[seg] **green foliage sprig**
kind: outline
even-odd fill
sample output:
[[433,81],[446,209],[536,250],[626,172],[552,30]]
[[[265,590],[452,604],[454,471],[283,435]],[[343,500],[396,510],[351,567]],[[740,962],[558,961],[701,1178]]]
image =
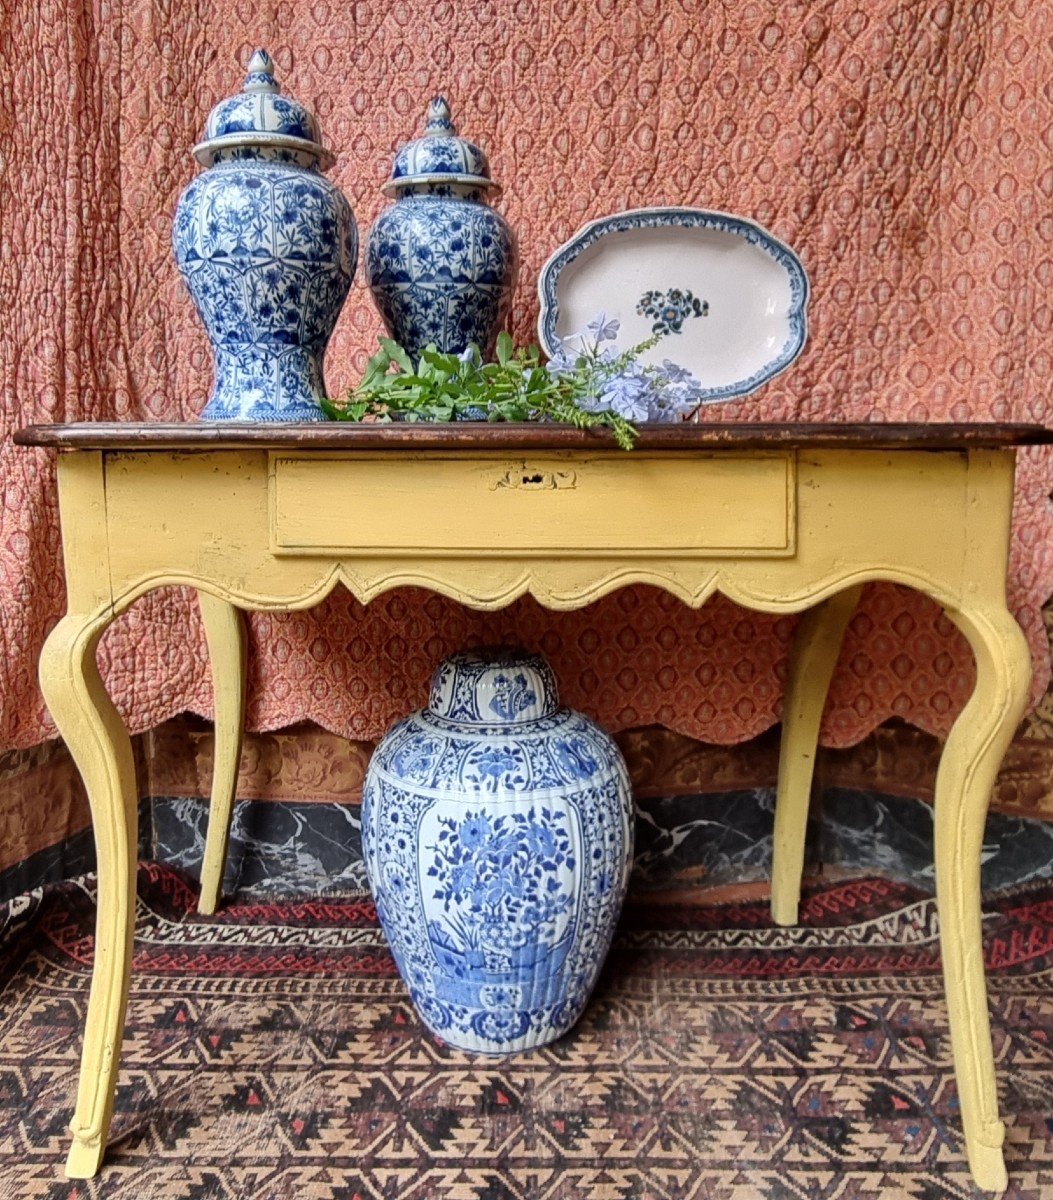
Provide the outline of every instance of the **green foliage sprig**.
[[[583,357],[578,366],[554,372],[544,368],[537,345],[516,348],[510,335],[502,331],[496,342],[496,362],[484,362],[477,346],[472,346],[460,356],[427,347],[415,362],[395,340],[379,338],[379,351],[370,359],[361,382],[340,401],[325,400],[322,407],[331,419],[350,421],[427,421],[484,420],[492,422],[551,421],[583,428],[608,426],[618,446],[631,450],[636,436],[635,426],[616,412],[585,407],[598,393],[598,365]],[[623,356],[627,363],[642,347],[635,347]]]

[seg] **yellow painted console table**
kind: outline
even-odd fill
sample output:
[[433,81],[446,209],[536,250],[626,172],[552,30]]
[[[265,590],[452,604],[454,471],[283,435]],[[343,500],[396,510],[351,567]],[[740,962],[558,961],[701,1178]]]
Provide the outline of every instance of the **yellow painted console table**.
[[1028,426],[765,425],[677,426],[644,430],[633,453],[618,451],[603,435],[550,426],[290,426],[79,424],[25,429],[17,442],[55,448],[69,607],[41,653],[40,678],[50,710],[80,769],[90,798],[98,857],[98,911],[94,966],[67,1175],[88,1178],[99,1170],[113,1107],[132,953],[138,801],[129,736],[102,685],[94,655],[104,629],[139,596],[161,585],[190,585],[200,593],[216,688],[217,754],[201,904],[208,912],[217,901],[237,770],[244,705],[245,642],[240,611],[305,609],[342,582],[363,603],[394,586],[427,586],[478,609],[495,609],[528,592],[552,609],[573,609],[627,584],[655,584],[697,608],[716,590],[752,609],[783,613],[807,611],[796,635],[785,698],[772,871],[772,918],[783,925],[796,921],[810,785],[820,716],[843,634],[863,582],[890,579],[933,596],[971,643],[977,662],[976,690],[953,726],[940,763],[935,798],[936,883],[947,1005],[969,1164],[979,1186],[999,1192],[1007,1186],[982,960],[979,867],[985,815],[997,768],[1025,708],[1030,670],[1029,648],[1004,599],[1016,446],[1053,440],[1048,431]]

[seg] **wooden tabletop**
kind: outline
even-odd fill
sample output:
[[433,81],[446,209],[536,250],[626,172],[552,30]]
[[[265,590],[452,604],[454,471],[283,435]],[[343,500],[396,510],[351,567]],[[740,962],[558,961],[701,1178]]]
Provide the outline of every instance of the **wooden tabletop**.
[[[325,421],[316,423],[194,423],[86,422],[30,426],[14,433],[15,444],[64,450],[157,451],[204,451],[220,449],[401,451],[428,450],[490,451],[607,449],[616,445],[609,433],[601,429],[580,430],[556,424],[483,422],[364,424]],[[1012,447],[1053,443],[1053,429],[1027,424],[958,423],[873,423],[682,423],[641,427],[636,446],[649,451],[737,449],[750,450],[785,447],[827,449],[901,449],[952,450]]]

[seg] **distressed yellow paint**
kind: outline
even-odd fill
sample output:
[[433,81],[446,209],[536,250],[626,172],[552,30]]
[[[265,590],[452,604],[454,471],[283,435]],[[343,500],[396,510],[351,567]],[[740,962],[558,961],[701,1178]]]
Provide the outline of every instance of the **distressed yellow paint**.
[[247,661],[247,646],[243,615],[232,605],[206,592],[200,592],[199,600],[211,662],[214,694],[214,762],[209,817],[201,873],[201,888],[197,911],[207,915],[215,913],[219,900],[227,853],[243,736]]
[[[513,460],[462,455],[417,460],[412,472],[391,455],[274,456],[271,496],[275,552],[361,556],[370,552],[426,555],[439,545],[449,552],[483,551],[504,556],[574,553],[603,556],[616,543],[621,557],[652,557],[657,549],[674,555],[792,552],[793,453],[766,456],[632,455],[619,451],[587,458],[553,454]],[[668,514],[676,509],[681,519],[671,523]]]
[[[159,584],[213,580],[212,591],[242,608],[277,609],[311,606],[340,581],[364,602],[395,586],[427,586],[480,609],[498,608],[527,591],[551,609],[575,608],[629,583],[655,583],[696,607],[717,589],[750,606],[768,611],[797,611],[861,578],[886,578],[933,591],[942,602],[958,596],[965,553],[964,510],[968,464],[965,452],[829,451],[799,455],[788,509],[794,510],[795,542],[791,555],[744,548],[734,555],[707,547],[685,552],[685,537],[661,531],[661,544],[646,555],[621,547],[621,528],[635,524],[639,491],[604,493],[601,545],[543,551],[496,541],[475,551],[427,540],[408,531],[394,536],[406,545],[375,547],[352,545],[355,512],[374,523],[378,512],[391,525],[413,524],[412,509],[390,509],[386,492],[374,489],[350,506],[356,461],[343,462],[347,486],[334,482],[332,456],[321,457],[314,506],[319,545],[306,554],[277,554],[272,546],[272,467],[265,451],[218,451],[195,453],[106,453],[105,483],[113,598],[119,608]],[[495,529],[504,488],[480,490],[471,509],[457,514],[461,525]],[[681,502],[667,499],[664,526],[690,525],[691,494]],[[442,457],[444,471],[474,473],[473,460]],[[400,460],[407,475],[429,465],[435,456],[422,454]],[[770,518],[762,514],[754,531],[739,540],[767,541]],[[753,505],[745,499],[741,520],[748,529]],[[526,497],[544,503],[543,492]],[[574,470],[574,455],[562,458]]]
[[[81,773],[90,802],[97,857],[98,889],[93,973],[84,1036],[84,1046],[67,1173],[72,1178],[87,1178],[97,1173],[105,1147],[105,1136],[111,1119],[129,983],[135,912],[135,876],[137,845],[137,786],[129,735],[103,687],[96,663],[97,643],[111,616],[106,606],[97,614],[68,613],[50,634],[40,660],[40,680],[49,709]],[[78,569],[68,538],[66,542],[67,571]]]
[[779,925],[794,925],[797,921],[811,788],[820,722],[827,693],[847,625],[858,602],[861,588],[858,584],[828,599],[804,613],[794,637],[784,697],[772,861],[771,906],[773,920]]
[[556,610],[578,607],[629,583],[653,584],[698,607],[717,589],[746,606],[772,612],[814,611],[802,621],[790,671],[776,818],[773,911],[778,922],[796,918],[803,836],[819,718],[845,624],[864,581],[891,580],[917,587],[940,602],[968,639],[977,658],[977,688],[948,739],[938,777],[935,807],[937,893],[949,1017],[968,1156],[977,1184],[995,1192],[1006,1187],[981,954],[979,858],[985,815],[995,773],[1026,703],[1030,662],[1024,637],[1006,608],[1005,589],[1014,460],[1012,450],[830,450],[752,453],[732,449],[701,454],[564,452],[508,457],[493,453],[283,454],[244,450],[65,453],[59,458],[59,487],[70,609],[45,646],[40,672],[48,704],[86,780],[99,852],[98,940],[68,1175],[90,1177],[99,1167],[110,1117],[127,989],[134,905],[135,789],[128,738],[102,687],[93,659],[97,640],[114,615],[155,586],[181,583],[198,589],[213,663],[218,744],[201,910],[209,912],[218,899],[244,712],[244,636],[238,611],[307,608],[342,581],[362,602],[401,584],[432,588],[479,610],[497,608],[526,592]]

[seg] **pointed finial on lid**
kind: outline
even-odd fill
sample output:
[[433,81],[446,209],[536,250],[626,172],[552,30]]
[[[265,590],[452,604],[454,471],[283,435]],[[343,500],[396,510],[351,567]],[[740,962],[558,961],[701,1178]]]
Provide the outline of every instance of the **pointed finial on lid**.
[[248,65],[246,78],[242,89],[247,92],[267,92],[274,93],[279,90],[278,85],[274,78],[274,64],[268,53],[262,49],[257,49],[252,56]]
[[442,95],[435,97],[429,104],[425,129],[425,136],[449,136],[454,135],[456,131],[451,119],[450,105]]
[[495,189],[484,152],[474,143],[458,136],[451,117],[449,104],[444,96],[436,95],[429,104],[423,134],[400,147],[395,154],[390,178],[381,189],[388,195],[399,195],[404,188],[445,184],[476,189]]
[[333,156],[321,142],[317,121],[310,110],[290,96],[282,94],[274,77],[274,62],[265,50],[257,49],[250,58],[242,90],[215,104],[206,121],[203,140],[192,149],[196,161],[207,167],[236,151],[240,154],[263,149],[279,149],[304,157],[302,165],[317,165],[323,170],[333,163]]

